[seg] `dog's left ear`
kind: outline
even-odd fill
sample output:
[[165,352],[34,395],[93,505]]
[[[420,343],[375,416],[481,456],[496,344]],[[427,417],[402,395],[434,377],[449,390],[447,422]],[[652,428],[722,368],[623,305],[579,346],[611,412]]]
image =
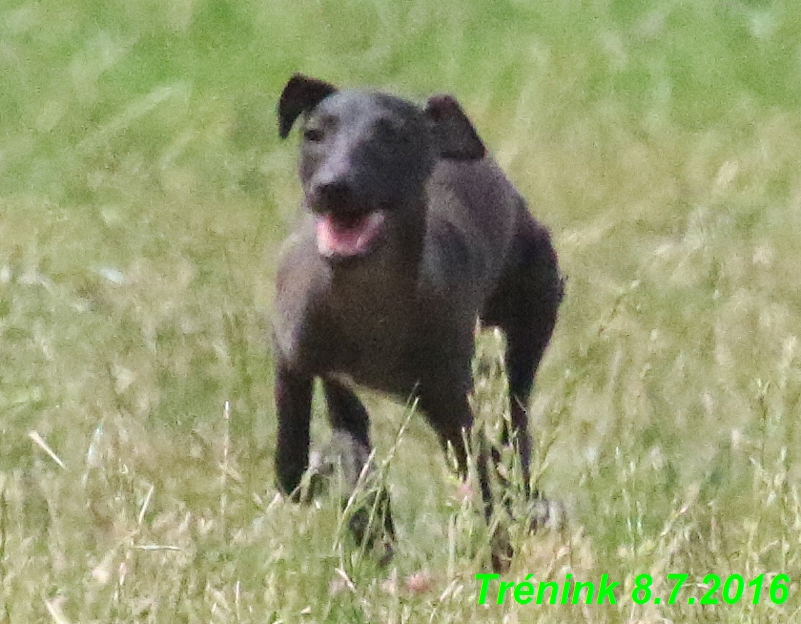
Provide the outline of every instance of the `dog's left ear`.
[[278,105],[279,134],[281,138],[286,138],[298,116],[302,113],[312,110],[322,99],[338,91],[335,86],[327,82],[300,74],[294,74],[283,89]]
[[459,160],[477,160],[483,158],[486,154],[486,149],[472,124],[455,99],[448,95],[435,95],[429,98],[425,111],[432,123],[436,146],[441,157]]

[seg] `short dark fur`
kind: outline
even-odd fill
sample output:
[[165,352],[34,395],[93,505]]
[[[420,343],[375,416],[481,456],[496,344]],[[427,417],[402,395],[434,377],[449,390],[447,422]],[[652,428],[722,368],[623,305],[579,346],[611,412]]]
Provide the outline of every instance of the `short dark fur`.
[[[297,118],[303,114],[303,135],[299,169],[308,215],[298,231],[286,242],[278,275],[274,337],[277,365],[275,393],[278,417],[276,468],[280,486],[287,494],[296,491],[309,461],[309,422],[314,377],[321,377],[332,427],[348,435],[365,450],[370,447],[368,414],[351,387],[354,382],[406,400],[413,396],[442,443],[453,447],[461,476],[467,476],[468,437],[474,420],[467,398],[472,389],[471,362],[477,318],[485,326],[498,326],[505,334],[512,432],[504,432],[504,444],[514,438],[529,496],[531,446],[526,411],[536,371],[554,329],[563,286],[549,232],[529,214],[525,202],[492,159],[466,116],[453,97],[440,95],[430,98],[425,109],[385,93],[338,90],[328,83],[295,74],[284,88],[278,108],[280,135],[286,137]],[[354,257],[326,257],[318,251],[314,218],[328,214],[343,224],[373,211],[382,211],[386,218],[374,249]],[[482,442],[475,451],[486,516],[493,512],[488,472],[488,448]]]

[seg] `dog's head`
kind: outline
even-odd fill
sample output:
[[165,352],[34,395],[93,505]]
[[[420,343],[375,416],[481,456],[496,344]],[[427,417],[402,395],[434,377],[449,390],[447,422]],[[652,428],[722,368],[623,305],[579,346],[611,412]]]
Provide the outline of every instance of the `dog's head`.
[[340,91],[331,84],[297,74],[285,86],[278,105],[279,131],[281,138],[287,137],[297,117],[303,115],[300,175],[307,206],[315,215],[318,252],[333,263],[367,256],[386,240],[392,230],[401,231],[411,222],[419,225],[425,206],[425,184],[437,159],[477,160],[485,157],[485,148],[471,123],[454,98],[444,95],[432,96],[424,109],[403,99],[383,93],[356,91]]

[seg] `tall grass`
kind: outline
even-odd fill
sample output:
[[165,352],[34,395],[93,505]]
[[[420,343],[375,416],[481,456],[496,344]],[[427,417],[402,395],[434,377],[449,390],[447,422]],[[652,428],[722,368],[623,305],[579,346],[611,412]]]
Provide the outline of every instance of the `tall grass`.
[[[798,416],[801,230],[801,9],[789,1],[627,3],[620,1],[457,2],[142,0],[111,2],[24,0],[0,5],[0,621],[11,622],[496,622],[790,622],[799,614],[801,514]],[[512,526],[517,555],[508,578],[599,580],[602,574],[622,583],[617,606],[478,605],[477,573],[486,559],[484,526],[452,476],[422,418],[412,419],[388,468],[399,539],[396,559],[383,570],[339,534],[342,511],[334,499],[297,507],[275,497],[271,459],[274,429],[268,323],[277,246],[298,217],[299,190],[293,170],[296,141],[278,142],[273,107],[284,81],[296,70],[342,84],[391,89],[418,100],[437,90],[456,94],[501,163],[554,235],[569,286],[557,331],[538,378],[532,409],[539,488],[567,506],[567,526],[532,536]],[[708,574],[788,574],[792,580],[788,602],[751,604],[689,605],[685,599],[665,605],[671,573],[687,573],[695,584]],[[501,416],[503,383],[493,336],[482,338],[475,410],[490,419]],[[378,462],[388,458],[404,408],[370,396]],[[637,606],[629,599],[636,575],[649,573],[664,604]],[[312,431],[317,444],[328,437],[324,418],[317,417]]]

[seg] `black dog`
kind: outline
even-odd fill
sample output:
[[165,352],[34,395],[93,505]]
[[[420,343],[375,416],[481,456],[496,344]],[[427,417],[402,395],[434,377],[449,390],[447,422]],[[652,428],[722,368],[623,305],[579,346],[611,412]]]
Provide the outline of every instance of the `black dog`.
[[[278,107],[280,134],[285,139],[297,118],[304,113],[299,171],[309,214],[300,229],[286,242],[278,275],[274,336],[277,365],[275,393],[278,417],[276,468],[280,485],[287,494],[296,491],[309,464],[310,407],[314,377],[321,377],[332,428],[350,437],[366,458],[370,447],[368,414],[351,387],[355,382],[405,400],[412,396],[444,445],[454,448],[460,474],[466,478],[468,451],[474,450],[486,518],[493,513],[486,444],[468,449],[473,418],[467,398],[472,389],[471,362],[477,318],[486,326],[498,326],[505,334],[512,433],[505,426],[502,443],[515,442],[527,492],[530,496],[530,443],[526,410],[536,371],[553,331],[564,287],[548,231],[531,216],[524,201],[487,153],[470,121],[453,98],[441,95],[430,98],[425,109],[390,94],[339,90],[325,82],[295,74],[284,88]],[[494,566],[501,567],[500,554],[493,553]]]

